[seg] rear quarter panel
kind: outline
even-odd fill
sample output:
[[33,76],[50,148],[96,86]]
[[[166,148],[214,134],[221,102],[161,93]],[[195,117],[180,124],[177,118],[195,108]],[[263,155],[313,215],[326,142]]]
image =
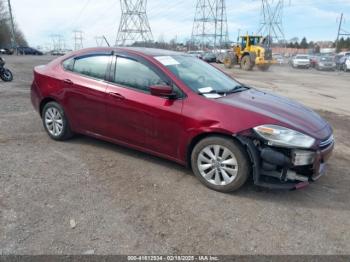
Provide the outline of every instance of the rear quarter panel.
[[63,91],[63,87],[61,83],[62,75],[62,70],[58,64],[51,64],[53,63],[43,66],[38,66],[34,68],[34,79],[31,92],[32,100],[35,109],[39,112],[40,110],[40,105],[43,100],[49,98],[56,101],[61,104],[63,100],[64,95]]

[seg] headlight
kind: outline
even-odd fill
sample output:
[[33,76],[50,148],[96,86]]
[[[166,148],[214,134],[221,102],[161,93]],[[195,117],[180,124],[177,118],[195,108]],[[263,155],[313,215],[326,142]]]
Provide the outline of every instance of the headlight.
[[287,147],[294,148],[309,148],[315,143],[315,139],[309,136],[293,130],[284,127],[273,125],[263,125],[254,128],[254,131],[264,139],[267,140],[268,144],[271,146]]

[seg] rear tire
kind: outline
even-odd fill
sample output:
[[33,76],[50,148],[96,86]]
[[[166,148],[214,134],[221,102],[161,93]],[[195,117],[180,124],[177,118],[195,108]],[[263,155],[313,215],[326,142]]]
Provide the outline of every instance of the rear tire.
[[8,69],[4,68],[3,72],[0,74],[0,78],[5,82],[11,82],[13,80],[13,76],[12,72]]
[[73,132],[71,131],[69,123],[65,113],[61,105],[60,105],[56,102],[48,102],[44,107],[42,111],[42,119],[44,127],[49,136],[54,140],[58,141],[62,141],[70,139],[73,135]]
[[221,192],[226,193],[235,191],[242,187],[247,180],[250,173],[250,166],[247,153],[243,147],[239,142],[223,137],[217,136],[213,136],[201,140],[194,148],[191,155],[191,163],[193,172],[201,182],[209,188]]

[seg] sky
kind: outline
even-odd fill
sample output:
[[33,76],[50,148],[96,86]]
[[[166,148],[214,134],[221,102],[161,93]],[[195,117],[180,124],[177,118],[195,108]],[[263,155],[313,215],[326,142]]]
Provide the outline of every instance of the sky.
[[[74,44],[73,35],[73,30],[82,30],[84,34],[83,47],[96,46],[95,37],[105,35],[111,44],[115,43],[121,12],[119,0],[16,0],[12,0],[12,8],[17,23],[32,47],[52,45],[51,34],[62,34],[68,47],[73,48]],[[344,28],[350,32],[350,0],[286,0],[283,19],[285,39],[296,37],[300,39],[305,36],[309,41],[330,40],[335,40],[337,33],[340,14],[344,13],[345,21]],[[148,0],[147,12],[154,39],[158,40],[162,38],[167,41],[176,37],[180,42],[190,38],[195,11],[196,0]],[[244,1],[234,0],[226,0],[229,35],[231,40],[236,40],[239,29],[243,32],[255,33],[258,29],[260,24],[260,18],[261,0],[248,0]]]

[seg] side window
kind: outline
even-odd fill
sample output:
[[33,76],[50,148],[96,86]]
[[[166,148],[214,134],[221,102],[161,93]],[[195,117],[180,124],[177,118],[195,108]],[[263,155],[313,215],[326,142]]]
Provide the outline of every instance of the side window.
[[74,62],[74,58],[70,58],[70,59],[65,60],[62,64],[65,70],[72,71],[73,71]]
[[149,92],[149,87],[153,85],[158,85],[165,84],[164,82],[155,72],[145,65],[139,62],[133,60],[120,57],[117,57],[115,76],[114,82],[118,84],[137,89],[147,92]]
[[100,79],[104,79],[105,77],[107,68],[110,61],[110,56],[104,55],[93,55],[95,56],[90,56],[86,57],[78,58],[75,59],[73,71],[77,73],[96,78]]

